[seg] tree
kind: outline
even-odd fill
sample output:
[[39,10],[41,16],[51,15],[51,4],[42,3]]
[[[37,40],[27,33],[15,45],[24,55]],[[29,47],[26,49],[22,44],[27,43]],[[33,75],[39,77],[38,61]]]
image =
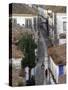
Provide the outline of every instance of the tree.
[[29,78],[30,80],[31,76],[31,70],[34,66],[35,68],[35,48],[37,48],[37,46],[34,41],[34,39],[32,39],[32,35],[27,34],[21,38],[18,43],[18,45],[22,52],[24,51],[24,57],[25,55],[24,60],[23,58],[21,64],[23,69],[24,68],[27,66],[30,68],[29,71],[29,75],[30,73]]

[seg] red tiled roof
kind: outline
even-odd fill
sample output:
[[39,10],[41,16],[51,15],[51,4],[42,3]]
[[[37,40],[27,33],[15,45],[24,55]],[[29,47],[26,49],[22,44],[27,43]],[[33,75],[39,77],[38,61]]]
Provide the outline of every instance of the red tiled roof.
[[12,3],[12,14],[28,14],[37,15],[37,11],[30,7],[26,4],[16,3]]
[[56,65],[61,64],[66,65],[66,45],[65,44],[63,45],[57,46],[49,48],[48,49],[48,55],[51,56],[55,64],[58,64]]

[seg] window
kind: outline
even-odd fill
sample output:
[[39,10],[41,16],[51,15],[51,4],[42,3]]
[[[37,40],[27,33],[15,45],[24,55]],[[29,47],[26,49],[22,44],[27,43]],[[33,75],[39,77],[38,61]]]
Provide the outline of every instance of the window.
[[25,27],[28,28],[28,19],[26,19],[25,22]]
[[36,31],[36,18],[34,18],[34,28]]
[[29,20],[29,28],[32,28],[32,22],[33,21]]
[[59,76],[63,75],[64,74],[64,70],[63,65],[59,65]]
[[65,33],[66,29],[66,22],[63,22],[63,30]]
[[31,19],[26,19],[25,23],[25,27],[28,28],[32,28],[32,23]]

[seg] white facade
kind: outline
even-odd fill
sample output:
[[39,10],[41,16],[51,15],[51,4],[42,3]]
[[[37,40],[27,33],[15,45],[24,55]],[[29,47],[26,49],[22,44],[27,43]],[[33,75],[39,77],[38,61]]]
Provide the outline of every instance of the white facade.
[[59,45],[64,44],[66,43],[66,39],[59,39]]
[[34,28],[34,18],[36,18],[36,23],[37,21],[37,16],[27,15],[14,15],[13,14],[12,19],[16,19],[18,25],[19,23],[22,27],[23,24],[25,27],[26,21],[26,19],[31,20],[33,30]]
[[53,61],[51,57],[50,58],[50,69],[52,72],[57,83],[58,81],[58,76],[59,72],[58,71],[58,67]]
[[[59,66],[55,64],[52,58],[50,56],[50,70],[52,71],[52,75],[53,74],[56,81],[56,83],[58,83],[59,73]],[[63,66],[64,70],[64,76],[66,73],[66,66],[65,65]],[[53,82],[52,78],[50,78],[52,82],[53,84]]]
[[54,80],[53,79],[51,73],[49,77],[50,77],[50,80],[51,84],[55,84]]
[[[65,30],[66,29],[66,25],[63,24],[68,22],[66,22],[67,17],[65,13],[58,13],[56,14],[56,22],[57,24],[56,24],[56,27],[57,27],[57,37],[59,39],[59,44],[63,44],[66,43],[66,39],[60,39],[59,35],[63,33],[66,34],[66,30]],[[65,28],[65,29],[64,28]]]

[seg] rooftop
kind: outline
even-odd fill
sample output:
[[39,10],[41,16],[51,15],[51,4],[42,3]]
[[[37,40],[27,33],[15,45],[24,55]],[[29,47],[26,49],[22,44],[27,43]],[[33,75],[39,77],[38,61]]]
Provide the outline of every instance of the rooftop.
[[37,11],[29,6],[30,5],[18,3],[11,3],[13,4],[9,4],[11,5],[9,6],[11,10],[12,7],[12,12],[10,11],[10,14],[26,14],[37,15]]
[[54,6],[50,5],[46,5],[45,9],[46,7],[47,11],[48,9],[51,10],[56,13],[66,13],[66,7],[64,6],[56,6],[52,5]]
[[66,6],[62,6],[50,5],[35,5],[38,6],[46,10],[51,10],[56,13],[66,13]]
[[66,65],[66,44],[62,44],[64,45],[55,46],[50,48],[48,48],[48,55],[51,56],[55,64],[58,65],[63,64],[61,65]]

